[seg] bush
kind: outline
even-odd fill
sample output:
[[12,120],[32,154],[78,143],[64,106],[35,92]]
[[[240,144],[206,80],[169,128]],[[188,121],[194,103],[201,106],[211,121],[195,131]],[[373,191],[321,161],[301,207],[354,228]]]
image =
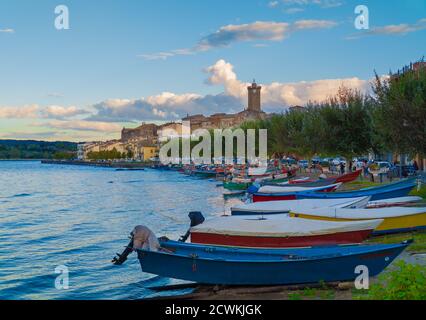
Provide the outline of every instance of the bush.
[[396,270],[384,274],[379,277],[378,282],[371,285],[367,295],[362,298],[373,300],[426,300],[426,267],[419,265],[409,264],[401,260],[396,263]]

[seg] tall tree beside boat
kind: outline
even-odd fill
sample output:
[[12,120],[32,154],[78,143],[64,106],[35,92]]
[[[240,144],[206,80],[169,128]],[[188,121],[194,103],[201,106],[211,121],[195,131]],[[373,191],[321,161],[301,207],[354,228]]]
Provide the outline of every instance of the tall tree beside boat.
[[375,81],[373,87],[376,97],[375,101],[374,120],[375,127],[385,148],[400,154],[406,153],[408,154],[426,156],[426,68],[413,69],[413,65],[403,67],[402,73],[401,70],[395,74],[391,74],[387,79],[383,79],[376,75]]

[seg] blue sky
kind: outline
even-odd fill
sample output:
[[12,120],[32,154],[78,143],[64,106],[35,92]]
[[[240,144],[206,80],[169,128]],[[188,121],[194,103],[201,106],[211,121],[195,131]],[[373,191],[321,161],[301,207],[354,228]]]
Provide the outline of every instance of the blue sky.
[[[266,111],[281,111],[294,104],[302,104],[309,100],[319,100],[333,93],[341,83],[367,91],[374,69],[381,75],[422,57],[426,52],[426,2],[422,0],[365,1],[335,0],[214,0],[70,1],[42,1],[2,0],[0,5],[0,138],[30,138],[50,140],[64,139],[77,141],[117,137],[121,126],[135,126],[142,121],[158,121],[177,120],[187,113],[238,112],[245,106],[245,85],[254,78],[264,86],[263,105]],[[370,30],[356,30],[354,26],[354,8],[359,4],[368,5]],[[54,28],[55,6],[65,4],[69,9],[70,30],[58,30]]]

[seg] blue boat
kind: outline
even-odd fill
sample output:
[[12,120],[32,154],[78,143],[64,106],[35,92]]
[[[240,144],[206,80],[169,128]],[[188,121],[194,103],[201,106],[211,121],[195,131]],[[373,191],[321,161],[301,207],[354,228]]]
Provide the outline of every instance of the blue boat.
[[416,185],[415,180],[413,179],[407,179],[395,183],[383,185],[375,187],[365,188],[358,190],[351,191],[331,192],[302,191],[298,192],[274,193],[275,194],[257,193],[257,192],[253,194],[253,198],[254,202],[262,201],[308,199],[334,199],[343,198],[364,197],[369,196],[371,201],[387,199],[407,196]]
[[412,241],[407,241],[397,244],[359,245],[284,249],[248,249],[190,244],[167,240],[160,243],[164,250],[158,251],[137,250],[139,260],[143,271],[165,277],[180,279],[205,284],[236,285],[277,285],[296,284],[354,280],[358,275],[355,271],[357,266],[363,265],[368,267],[369,276],[375,276],[384,270]]

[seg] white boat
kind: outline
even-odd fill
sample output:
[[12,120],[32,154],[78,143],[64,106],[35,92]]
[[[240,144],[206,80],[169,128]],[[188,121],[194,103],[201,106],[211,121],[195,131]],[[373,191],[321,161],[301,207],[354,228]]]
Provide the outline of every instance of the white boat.
[[361,208],[330,208],[303,208],[291,211],[290,216],[316,220],[337,221],[355,221],[373,219],[383,219],[383,223],[380,224],[375,231],[375,233],[388,233],[405,232],[424,229],[426,228],[426,207],[395,207],[373,208],[365,209]]
[[335,184],[331,184],[326,186],[312,187],[287,186],[283,185],[282,186],[272,185],[268,185],[260,187],[257,193],[272,194],[281,193],[285,193],[315,191],[325,190],[332,189],[336,189],[341,186],[342,183],[337,183]]
[[318,245],[333,245],[340,244],[359,243],[365,240],[377,226],[381,224],[382,220],[375,220],[344,222],[319,221],[296,218],[291,218],[286,215],[272,215],[265,218],[260,218],[237,216],[224,216],[206,221],[202,224],[190,229],[192,243],[215,245],[242,247],[262,247],[267,248],[304,247]]
[[406,197],[399,197],[395,198],[387,199],[372,201],[368,202],[368,203],[366,207],[369,208],[376,208],[385,207],[398,206],[419,202],[423,200],[423,198],[422,197],[414,196],[408,196]]
[[356,207],[360,208],[366,206],[370,198],[371,197],[360,197],[356,198],[326,199],[308,199],[296,200],[276,201],[260,202],[237,205],[231,208],[231,215],[253,215],[276,214],[281,214],[288,213],[292,210],[297,210],[303,208],[311,208],[334,207]]

